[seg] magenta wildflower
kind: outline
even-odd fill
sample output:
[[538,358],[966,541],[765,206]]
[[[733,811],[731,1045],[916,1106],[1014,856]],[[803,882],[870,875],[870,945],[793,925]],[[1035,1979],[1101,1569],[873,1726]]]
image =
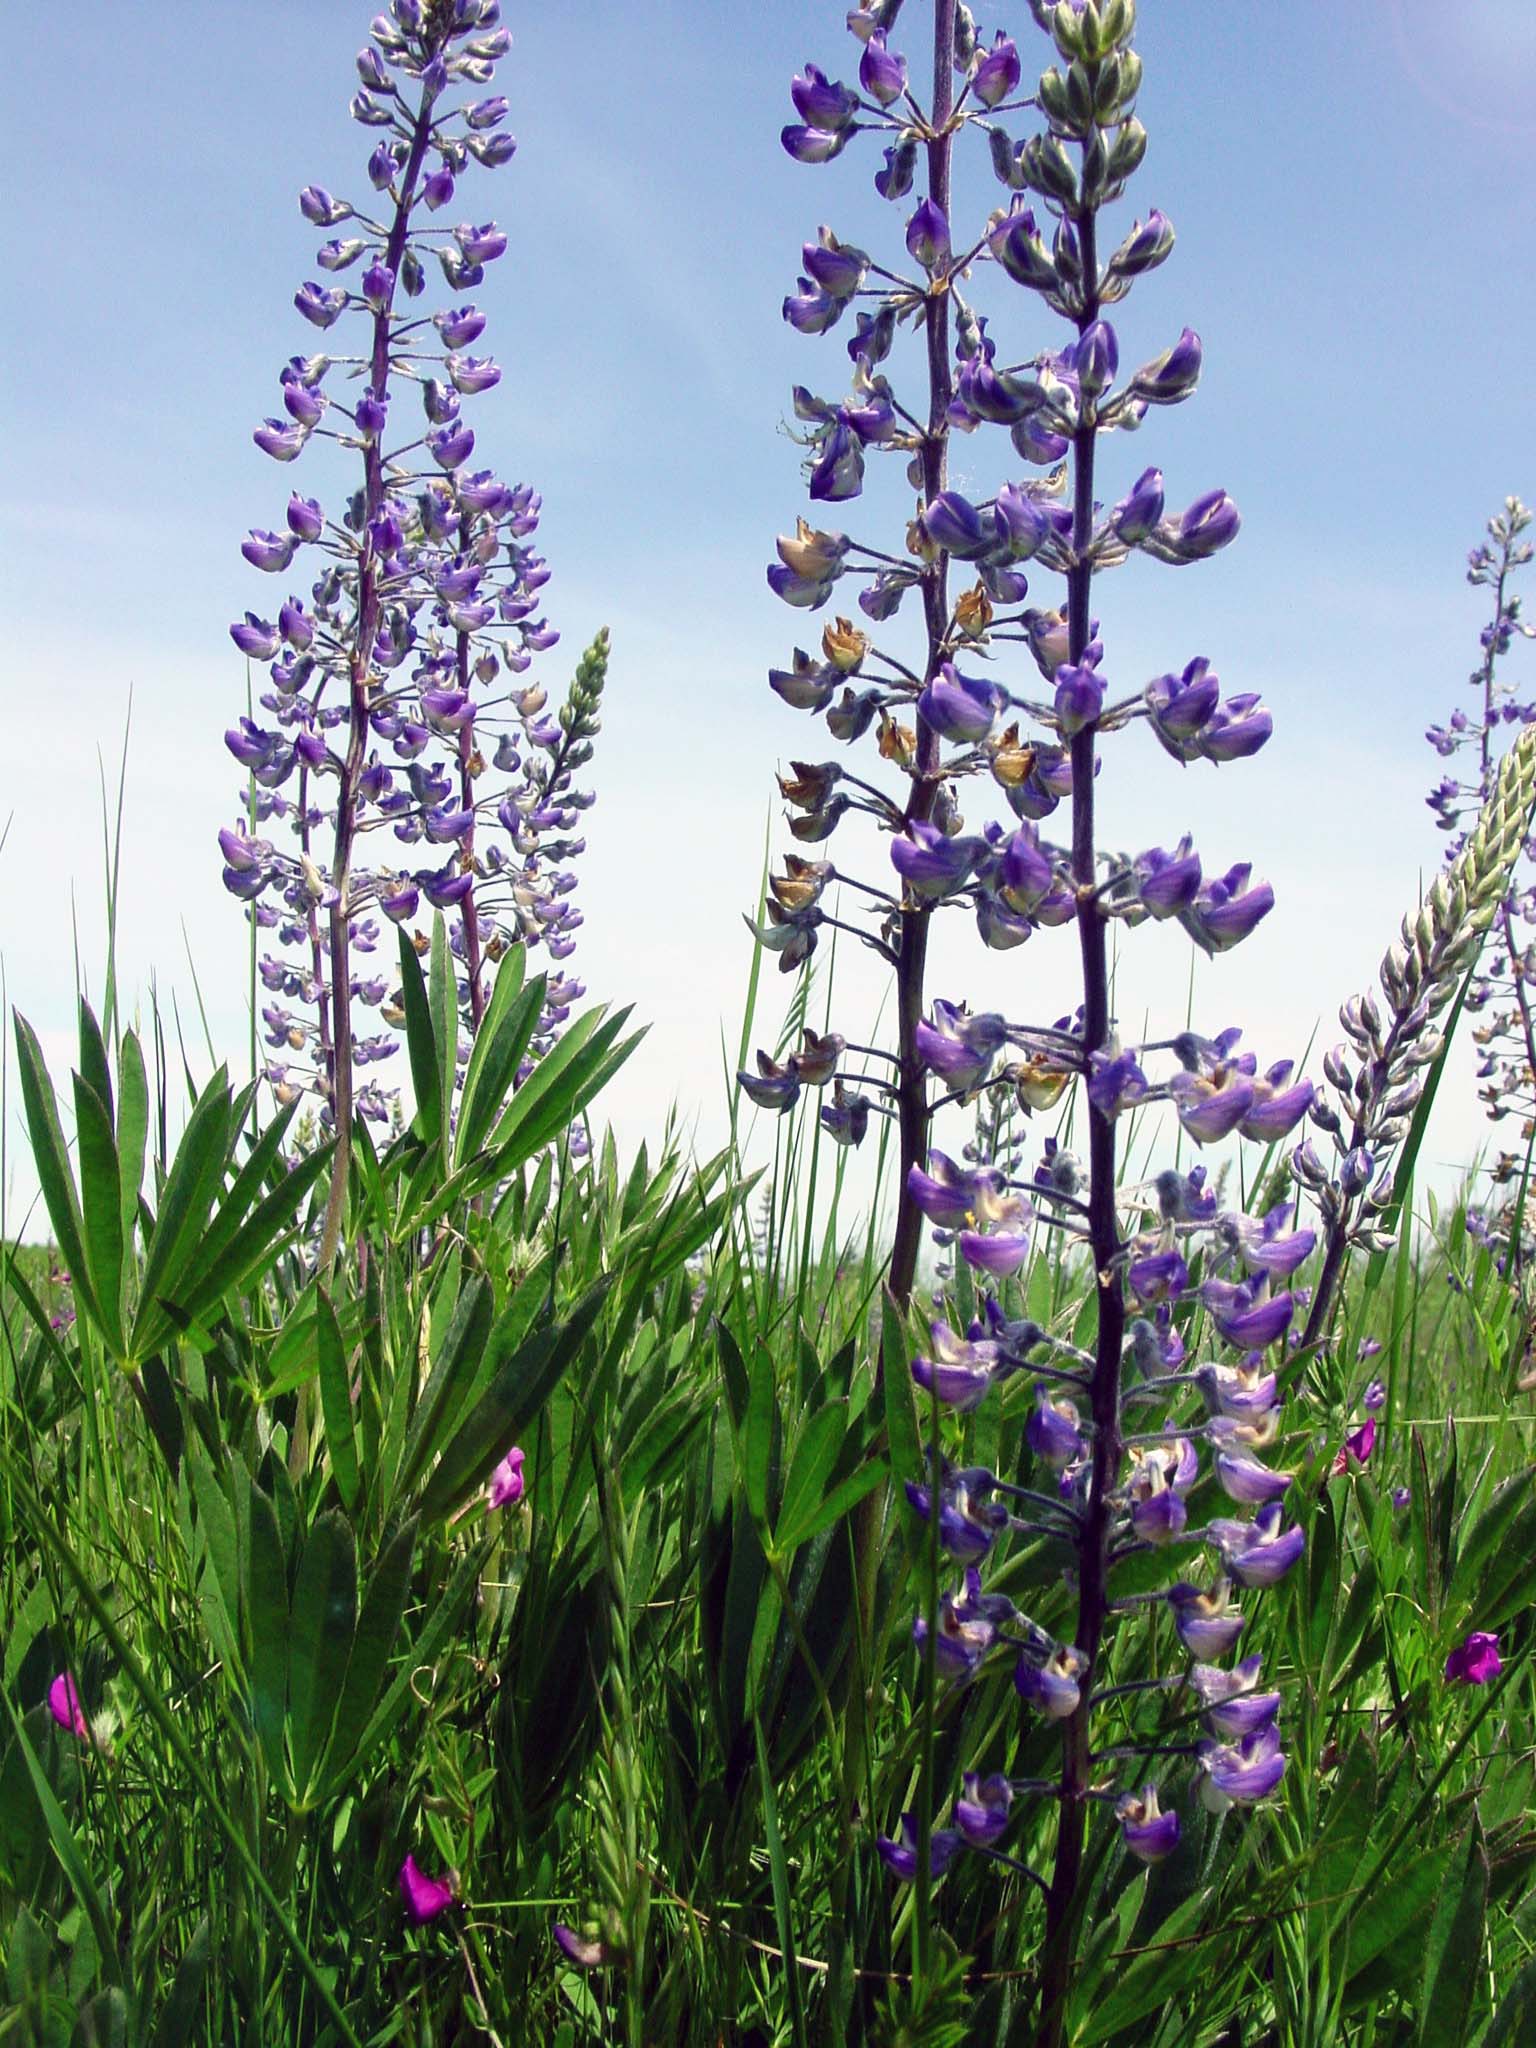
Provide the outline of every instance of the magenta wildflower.
[[515,1505],[522,1500],[525,1490],[523,1467],[525,1454],[519,1446],[514,1445],[492,1473],[488,1489],[488,1505],[494,1509]]
[[423,1872],[412,1854],[408,1854],[401,1867],[398,1880],[408,1919],[412,1925],[422,1926],[439,1917],[454,1901],[454,1888],[447,1878],[431,1878]]
[[52,1682],[47,1695],[49,1710],[58,1725],[86,1741],[91,1739],[90,1728],[84,1716],[72,1676],[67,1672],[60,1672]]
[[1498,1636],[1496,1632],[1474,1631],[1449,1654],[1445,1668],[1445,1678],[1448,1683],[1483,1685],[1497,1677],[1504,1668],[1498,1650]]

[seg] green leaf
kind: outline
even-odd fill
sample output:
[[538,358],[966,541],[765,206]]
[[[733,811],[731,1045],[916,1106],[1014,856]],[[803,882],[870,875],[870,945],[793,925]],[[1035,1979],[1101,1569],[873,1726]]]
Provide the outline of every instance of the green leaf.
[[197,1924],[187,1944],[153,2038],[153,2048],[192,2048],[203,2035],[202,1997],[210,1959],[210,1926],[205,1915]]
[[896,1474],[915,1478],[923,1471],[924,1464],[906,1341],[900,1312],[888,1292],[882,1298],[881,1350],[883,1393],[888,1444],[892,1469]]
[[322,1289],[318,1292],[316,1326],[319,1390],[326,1448],[339,1495],[349,1514],[355,1513],[360,1493],[360,1476],[354,1429],[347,1350],[328,1294]]
[[121,1238],[125,1255],[131,1254],[134,1230],[137,1222],[150,1115],[149,1093],[143,1055],[134,1032],[126,1031],[119,1046],[117,1133]]
[[448,946],[445,921],[440,910],[433,917],[428,986],[433,1035],[437,1051],[439,1091],[438,1126],[442,1161],[445,1171],[449,1163],[449,1135],[451,1128],[459,1030],[457,982]]
[[609,1018],[593,1010],[575,1021],[512,1098],[492,1132],[490,1143],[497,1160],[496,1179],[532,1155],[540,1146],[560,1134],[631,1052],[643,1033],[637,1033],[619,1044],[614,1043],[631,1013],[627,1007]]
[[842,1447],[847,1421],[847,1401],[834,1401],[812,1414],[802,1427],[789,1466],[774,1536],[774,1549],[785,1554],[805,1539],[799,1524],[812,1521],[821,1503],[826,1484]]
[[114,1113],[111,1069],[101,1029],[89,1006],[82,997],[78,1002],[79,1074],[98,1097],[110,1126]]
[[466,1282],[455,1304],[452,1318],[413,1415],[397,1482],[400,1492],[408,1490],[439,1448],[451,1428],[472,1385],[492,1327],[494,1301],[489,1283],[476,1275]]
[[890,1478],[890,1467],[883,1458],[874,1458],[863,1464],[835,1485],[804,1520],[796,1525],[791,1537],[776,1537],[776,1546],[782,1550],[804,1546],[838,1521],[865,1497]]
[[451,1513],[490,1473],[537,1414],[586,1339],[608,1295],[614,1277],[608,1274],[589,1290],[562,1325],[548,1325],[533,1332],[498,1371],[443,1452],[422,1493],[421,1512],[428,1519]]
[[402,926],[399,933],[399,951],[406,1038],[417,1112],[411,1129],[429,1146],[439,1143],[442,1131],[439,1062],[426,986],[418,957],[409,932]]
[[1536,2036],[1536,1957],[1526,1962],[1500,1998],[1494,2015],[1477,2038],[1476,2048],[1521,2048]]
[[295,1789],[302,1800],[311,1786],[336,1715],[339,1681],[350,1653],[357,1608],[357,1563],[352,1529],[343,1515],[332,1510],[318,1517],[305,1544],[294,1589],[289,1631],[287,1720]]
[[421,1634],[409,1645],[409,1654],[362,1731],[353,1754],[362,1760],[384,1744],[412,1696],[411,1682],[414,1671],[433,1660],[440,1648],[462,1621],[462,1610],[477,1585],[491,1546],[482,1542],[462,1557],[443,1592],[438,1597]]
[[146,1252],[138,1312],[131,1347],[135,1357],[157,1348],[164,1335],[151,1336],[151,1315],[162,1292],[173,1297],[188,1265],[202,1250],[208,1215],[224,1175],[234,1117],[234,1105],[222,1067],[195,1105],[170,1168]]
[[232,1190],[208,1234],[207,1261],[188,1273],[176,1296],[162,1295],[162,1301],[193,1317],[202,1316],[226,1295],[249,1288],[278,1257],[295,1225],[297,1213],[334,1154],[333,1140],[302,1158],[271,1193],[260,1200],[240,1228],[226,1237],[218,1225],[235,1212],[236,1200]]
[[370,1754],[359,1737],[374,1710],[398,1633],[408,1590],[418,1524],[414,1517],[400,1528],[374,1567],[357,1621],[323,1772],[325,1799],[333,1797]]
[[511,947],[503,959],[467,1065],[454,1144],[454,1162],[461,1167],[484,1147],[492,1125],[513,1091],[516,1074],[543,1008],[547,983],[542,975],[523,987],[524,947]]
[[780,1831],[774,1778],[760,1717],[754,1714],[753,1723],[763,1807],[764,1824],[779,1945],[782,1952],[781,1966],[789,1994],[791,2023],[797,2048],[806,2048],[807,2038],[797,1952],[794,1938],[790,1879]]
[[1348,1920],[1347,1965],[1350,1979],[1357,1979],[1378,1956],[1403,1943],[1417,1921],[1427,1917],[1444,1883],[1457,1850],[1453,1844],[1440,1844],[1383,1872]]
[[84,1246],[83,1223],[51,1082],[35,1032],[19,1012],[14,1019],[22,1095],[34,1164],[58,1248],[73,1279],[76,1298],[100,1325]]
[[1436,1903],[1427,1938],[1417,2048],[1463,2048],[1470,2030],[1475,1999],[1483,1969],[1489,1869],[1477,1828],[1469,1829],[1460,1863]]
[[248,1475],[248,1547],[244,1593],[252,1719],[274,1778],[285,1785],[289,1780],[282,1748],[288,1671],[288,1607],[285,1566],[276,1513],[272,1501]]
[[11,1722],[54,1852],[81,1907],[89,1921],[98,1948],[102,1971],[111,1985],[121,1981],[116,1944],[109,1917],[77,1841],[8,1692],[0,1690],[0,1696]]
[[118,1156],[109,1111],[90,1084],[77,1073],[73,1085],[83,1227],[93,1295],[101,1318],[102,1333],[114,1355],[121,1357],[123,1349],[121,1306],[123,1290],[123,1246]]
[[774,1358],[766,1343],[754,1345],[750,1394],[741,1447],[742,1475],[747,1505],[758,1529],[766,1531],[776,1442],[782,1432],[776,1397]]
[[[1205,1942],[1187,1937],[1196,1934],[1211,1895],[1202,1889],[1183,1901],[1149,1936],[1149,1946],[1104,1980],[1088,1976],[1076,1986],[1075,1999],[1081,2009],[1078,2024],[1070,2036],[1076,2048],[1106,2042],[1158,2009],[1180,2002],[1179,1995],[1211,1958]],[[1111,1955],[1106,1961],[1106,1971],[1121,1959]]]

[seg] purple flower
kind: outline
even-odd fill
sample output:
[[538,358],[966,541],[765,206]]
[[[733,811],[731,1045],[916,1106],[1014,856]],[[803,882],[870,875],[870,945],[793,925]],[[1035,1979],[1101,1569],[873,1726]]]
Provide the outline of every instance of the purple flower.
[[1162,518],[1164,509],[1164,481],[1162,472],[1156,468],[1148,468],[1138,477],[1129,494],[1115,506],[1110,516],[1112,526],[1118,538],[1129,545],[1133,545],[1154,531]]
[[924,506],[921,516],[923,529],[934,546],[963,558],[979,554],[987,546],[987,537],[981,514],[964,496],[957,492],[946,490],[939,493]]
[[1054,1470],[1061,1471],[1084,1456],[1086,1445],[1079,1424],[1079,1410],[1067,1396],[1052,1396],[1045,1383],[1037,1383],[1035,1390],[1035,1407],[1027,1419],[1025,1433],[1030,1449]]
[[1216,1417],[1207,1425],[1206,1434],[1216,1446],[1214,1462],[1217,1478],[1229,1498],[1243,1505],[1257,1506],[1281,1496],[1287,1489],[1293,1475],[1289,1472],[1273,1470],[1252,1456],[1248,1447],[1255,1438],[1255,1426],[1235,1418]]
[[1244,863],[1234,866],[1220,879],[1207,879],[1190,909],[1180,921],[1202,949],[1212,954],[1230,949],[1247,937],[1274,906],[1274,892],[1268,882],[1250,885],[1251,865]]
[[911,1200],[929,1220],[946,1229],[957,1229],[971,1221],[976,1208],[980,1186],[998,1187],[998,1177],[993,1169],[981,1168],[973,1172],[959,1166],[946,1155],[935,1149],[930,1152],[927,1171],[914,1164],[908,1171],[906,1186]]
[[1278,1732],[1272,1723],[1234,1745],[1203,1744],[1199,1758],[1205,1778],[1201,1796],[1204,1804],[1219,1813],[1234,1804],[1252,1804],[1268,1796],[1278,1787],[1287,1764],[1281,1751]]
[[446,348],[456,350],[468,347],[480,336],[486,324],[484,316],[472,305],[433,314],[433,322]]
[[956,744],[977,745],[988,737],[1006,704],[1006,694],[1000,685],[981,678],[962,676],[946,661],[917,698],[917,711],[942,737]]
[[932,1006],[932,1020],[919,1020],[914,1035],[915,1049],[926,1065],[957,1093],[967,1094],[982,1084],[1006,1038],[1006,1024],[998,1013],[973,1014],[965,1007],[936,998]]
[[1498,1649],[1498,1634],[1493,1632],[1473,1631],[1449,1654],[1445,1667],[1445,1680],[1450,1683],[1482,1685],[1497,1677],[1504,1668]]
[[1224,1339],[1238,1349],[1260,1351],[1286,1334],[1294,1313],[1294,1299],[1289,1293],[1268,1296],[1266,1283],[1262,1277],[1257,1282],[1240,1284],[1211,1279],[1203,1284],[1202,1297]]
[[60,1727],[86,1741],[91,1741],[91,1731],[85,1719],[73,1678],[68,1672],[61,1672],[53,1679],[48,1690],[47,1701],[51,1716]]
[[935,825],[919,820],[908,824],[905,835],[892,839],[891,860],[911,894],[920,901],[936,901],[962,885],[985,850],[985,842],[975,837],[948,837]]
[[1082,396],[1086,399],[1096,398],[1111,384],[1118,367],[1118,342],[1113,328],[1106,320],[1094,320],[1084,331],[1073,349],[1073,364]]
[[858,111],[858,95],[844,84],[831,82],[815,64],[807,63],[804,74],[795,76],[791,84],[791,95],[796,111],[809,128],[829,134],[838,134],[847,129]]
[[[913,1881],[917,1874],[920,1836],[916,1821],[912,1813],[902,1813],[899,1842],[882,1834],[877,1839],[877,1850],[889,1869],[899,1878],[907,1882]],[[962,1845],[962,1837],[957,1830],[933,1829],[930,1835],[930,1873],[936,1877],[943,1874]]]
[[1178,521],[1175,543],[1180,561],[1190,561],[1207,558],[1235,539],[1241,523],[1237,508],[1223,489],[1217,489],[1200,496],[1187,508]]
[[[982,1594],[979,1570],[968,1567],[960,1594],[946,1594],[940,1603],[938,1632],[935,1643],[935,1660],[945,1678],[960,1685],[968,1682],[998,1639],[998,1626],[1016,1619],[1018,1610],[1007,1596]],[[913,1640],[920,1648],[927,1640],[926,1620],[919,1614],[913,1623]]]
[[907,62],[904,57],[887,49],[885,30],[875,30],[866,43],[860,62],[859,73],[860,83],[865,93],[882,107],[886,107],[899,97],[905,88],[907,79]]
[[973,96],[989,109],[995,108],[1018,88],[1021,77],[1021,64],[1016,45],[1000,30],[995,33],[992,49],[980,58],[971,76],[971,89]]
[[1182,762],[1199,757],[1198,736],[1219,705],[1220,684],[1204,656],[1193,659],[1178,678],[1168,673],[1148,684],[1145,694],[1153,730],[1167,751]]
[[1162,1813],[1156,1787],[1148,1784],[1140,1796],[1128,1792],[1117,1801],[1114,1812],[1121,1823],[1122,1839],[1128,1851],[1141,1862],[1151,1864],[1164,1860],[1178,1846],[1181,1830],[1177,1812]]
[[782,1067],[763,1051],[756,1054],[758,1071],[755,1075],[743,1070],[737,1073],[738,1084],[755,1104],[782,1114],[792,1108],[799,1095],[800,1079],[791,1062]]
[[429,1878],[421,1869],[412,1854],[408,1854],[400,1868],[398,1880],[408,1919],[412,1925],[421,1926],[437,1918],[452,1905],[454,1898],[453,1886],[446,1878]]
[[950,230],[943,210],[926,197],[910,218],[906,231],[906,245],[913,259],[925,270],[931,273],[947,262],[951,254]]
[[515,1505],[523,1498],[525,1487],[523,1469],[525,1453],[515,1444],[492,1472],[488,1487],[488,1504],[493,1509]]
[[593,1937],[584,1937],[564,1923],[554,1922],[552,1929],[554,1939],[564,1955],[580,1969],[594,1970],[605,1966],[614,1959],[613,1953],[605,1943]]
[[[982,1496],[997,1484],[994,1475],[978,1468],[947,1472],[938,1491],[939,1541],[947,1557],[968,1563],[986,1554],[999,1530],[1009,1524],[1007,1508]],[[934,1504],[930,1490],[908,1479],[903,1485],[910,1506],[926,1522],[933,1512]]]
[[1020,1695],[1049,1719],[1064,1719],[1077,1710],[1081,1697],[1081,1679],[1087,1667],[1087,1658],[1074,1646],[1058,1645],[1042,1663],[1033,1663],[1028,1652],[1021,1656],[1015,1671],[1015,1686]]
[[1351,1461],[1358,1467],[1364,1467],[1373,1452],[1377,1431],[1375,1415],[1368,1415],[1364,1423],[1357,1429],[1347,1434],[1330,1467],[1330,1477],[1343,1476],[1349,1468]]
[[1208,1594],[1183,1580],[1171,1587],[1167,1596],[1175,1614],[1176,1629],[1186,1649],[1199,1658],[1213,1658],[1228,1654],[1244,1625],[1244,1617],[1228,1605],[1229,1580],[1219,1576]]
[[1192,393],[1198,381],[1202,363],[1202,346],[1198,334],[1186,327],[1175,344],[1152,362],[1139,369],[1131,380],[1129,394],[1150,404],[1177,404]]
[[1013,1790],[1011,1783],[1005,1775],[996,1772],[984,1778],[972,1771],[963,1775],[964,1796],[955,1802],[954,1817],[959,1830],[971,1847],[990,1848],[1006,1829]]
[[1111,1121],[1140,1101],[1148,1091],[1148,1083],[1133,1054],[1113,1048],[1091,1054],[1091,1072],[1087,1087],[1088,1100],[1100,1115]]
[[1203,1075],[1180,1071],[1171,1078],[1169,1090],[1181,1128],[1199,1144],[1220,1141],[1236,1129],[1248,1114],[1253,1102],[1253,1086],[1246,1076],[1227,1072],[1218,1080]]
[[324,520],[322,510],[317,500],[305,498],[296,493],[290,496],[286,517],[289,528],[298,540],[306,542],[317,540],[323,531]]
[[477,266],[494,260],[504,253],[508,244],[508,237],[493,221],[478,225],[460,224],[452,232],[466,265]]
[[1054,709],[1057,722],[1063,734],[1074,735],[1097,720],[1102,710],[1106,681],[1090,666],[1062,664],[1055,672],[1055,687]]
[[1304,1532],[1297,1526],[1282,1531],[1282,1507],[1276,1501],[1259,1508],[1251,1525],[1220,1517],[1208,1524],[1204,1535],[1218,1548],[1225,1569],[1241,1586],[1260,1587],[1276,1584],[1298,1559],[1305,1546]]
[[314,326],[323,330],[333,325],[346,308],[348,293],[341,287],[326,289],[316,282],[310,281],[303,284],[295,295],[294,302],[299,313]]
[[966,1413],[980,1406],[999,1370],[998,1348],[995,1342],[959,1337],[944,1320],[934,1320],[930,1326],[933,1356],[915,1358],[911,1363],[911,1375],[916,1384],[935,1395],[941,1403]]
[[230,636],[240,651],[253,659],[264,661],[270,660],[277,653],[281,637],[277,627],[248,611],[243,621],[229,626]]

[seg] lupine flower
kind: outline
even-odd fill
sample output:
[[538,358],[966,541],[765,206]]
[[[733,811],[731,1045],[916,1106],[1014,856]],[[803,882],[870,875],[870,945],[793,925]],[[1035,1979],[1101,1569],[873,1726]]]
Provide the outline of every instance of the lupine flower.
[[1504,1668],[1498,1649],[1498,1633],[1474,1630],[1448,1655],[1445,1667],[1445,1680],[1450,1683],[1482,1685],[1497,1677]]
[[[999,1627],[1017,1618],[1018,1611],[1008,1596],[982,1593],[979,1569],[968,1567],[960,1594],[946,1594],[940,1602],[935,1650],[938,1668],[952,1683],[963,1684],[974,1676],[986,1654],[997,1644]],[[927,1639],[927,1620],[919,1614],[913,1623],[913,1639],[920,1649]]]
[[1167,1597],[1174,1611],[1177,1631],[1186,1648],[1196,1657],[1209,1658],[1226,1654],[1234,1644],[1244,1625],[1244,1617],[1228,1605],[1229,1581],[1218,1576],[1208,1594],[1182,1580],[1170,1589]]
[[[299,314],[323,330],[348,317],[367,323],[348,359],[373,364],[386,341],[387,377],[365,382],[347,407],[323,389],[327,355],[295,355],[280,372],[286,418],[268,419],[254,438],[276,460],[298,460],[322,420],[351,417],[335,441],[362,454],[361,488],[346,519],[328,524],[318,498],[290,495],[284,532],[253,528],[242,553],[266,574],[291,568],[300,547],[318,550],[307,596],[289,594],[274,625],[252,612],[231,633],[242,653],[268,663],[275,733],[244,719],[227,743],[259,787],[241,795],[252,827],[272,816],[290,821],[298,847],[254,863],[227,862],[224,881],[257,925],[312,960],[338,961],[349,992],[341,1000],[312,968],[282,987],[319,1016],[288,1019],[286,1050],[305,1056],[272,1072],[275,1089],[313,1087],[346,1155],[353,1109],[385,1116],[388,1103],[373,1083],[349,1097],[351,1071],[387,1054],[393,1040],[355,1036],[349,1006],[383,1002],[386,1016],[403,1022],[403,1010],[375,975],[350,976],[345,965],[377,905],[400,923],[414,918],[421,900],[449,912],[462,1013],[473,1031],[487,999],[487,968],[514,939],[563,960],[572,951],[581,913],[545,881],[582,843],[570,835],[586,802],[570,781],[590,754],[607,644],[588,654],[559,719],[546,715],[543,691],[504,690],[476,727],[475,689],[518,674],[558,637],[536,610],[548,570],[530,546],[540,505],[531,489],[466,469],[475,434],[462,408],[501,377],[492,359],[464,354],[486,325],[469,304],[431,316],[448,363],[419,354],[399,304],[422,289],[419,219],[446,204],[468,156],[490,167],[511,157],[511,138],[491,134],[506,112],[497,95],[453,107],[450,82],[487,80],[507,41],[476,1],[426,12],[404,0],[376,21],[352,113],[364,126],[398,131],[375,138],[367,173],[386,215],[378,226],[318,186],[302,192],[303,216],[326,231],[350,221],[357,231],[323,241],[316,258],[321,273],[354,275],[356,291],[309,282],[295,295]],[[416,381],[427,413],[426,454],[445,473],[409,496],[405,466],[379,467],[395,378]],[[361,831],[389,820],[399,841],[442,845],[453,853],[447,867],[404,876],[360,865]],[[460,223],[438,254],[454,287],[472,285],[509,244],[495,223]],[[393,788],[374,747],[385,742],[406,766],[434,742],[448,755],[427,787]],[[555,976],[528,1057],[547,1052],[580,984]],[[483,769],[482,745],[523,782],[498,805],[471,787]],[[374,671],[370,710],[357,712],[353,686],[358,661]],[[302,803],[278,794],[296,771],[312,778]],[[367,716],[362,747],[327,733]],[[258,965],[268,987],[285,971],[271,954]],[[512,856],[493,839],[492,818],[510,835]],[[340,1034],[352,1043],[352,1059],[337,1060]],[[509,731],[527,743],[503,758]],[[348,875],[346,905],[330,874]]]
[[1006,1829],[1013,1792],[1012,1784],[1004,1774],[994,1773],[984,1778],[975,1772],[967,1772],[963,1777],[964,1796],[955,1802],[954,1817],[959,1832],[972,1847],[990,1848]]
[[944,1320],[934,1320],[930,1326],[933,1349],[932,1358],[920,1356],[911,1362],[911,1376],[922,1389],[933,1392],[941,1402],[963,1413],[977,1407],[984,1398],[1002,1365],[996,1344],[979,1336],[959,1338]]
[[1015,1672],[1015,1686],[1021,1697],[1049,1719],[1063,1719],[1076,1711],[1081,1695],[1081,1678],[1087,1667],[1087,1658],[1075,1646],[1057,1645],[1042,1662],[1035,1662],[1027,1651],[1020,1659]]
[[1231,1741],[1241,1740],[1268,1728],[1275,1720],[1282,1700],[1279,1692],[1258,1692],[1261,1658],[1254,1654],[1230,1671],[1203,1664],[1193,1666],[1187,1681],[1201,1702],[1206,1724],[1215,1734]]
[[583,1970],[593,1970],[604,1967],[617,1958],[610,1946],[593,1935],[583,1936],[564,1923],[554,1922],[552,1929],[553,1937],[566,1958]]
[[1156,1786],[1148,1784],[1140,1796],[1130,1793],[1124,1795],[1116,1802],[1115,1813],[1121,1824],[1122,1840],[1130,1853],[1140,1861],[1149,1865],[1166,1859],[1179,1844],[1181,1830],[1177,1812],[1161,1812]]
[[[916,1818],[909,1812],[901,1816],[899,1841],[883,1835],[877,1837],[877,1849],[889,1869],[899,1878],[908,1882],[916,1880],[920,1837]],[[961,1847],[963,1838],[958,1830],[932,1829],[930,1836],[930,1872],[936,1878],[944,1873]]]
[[1225,1571],[1243,1587],[1262,1587],[1277,1583],[1298,1559],[1305,1547],[1304,1533],[1299,1526],[1282,1529],[1282,1508],[1277,1501],[1260,1507],[1251,1524],[1225,1519],[1214,1520],[1207,1525],[1206,1535],[1219,1551]]
[[438,1917],[453,1904],[455,1895],[451,1882],[446,1878],[432,1878],[423,1873],[412,1853],[408,1854],[400,1868],[398,1880],[408,1920],[415,1926],[425,1925]]
[[1281,1751],[1278,1732],[1272,1723],[1233,1745],[1210,1743],[1201,1746],[1200,1763],[1204,1778],[1201,1795],[1203,1801],[1213,1812],[1222,1812],[1234,1804],[1253,1804],[1269,1796],[1278,1787],[1287,1763]]

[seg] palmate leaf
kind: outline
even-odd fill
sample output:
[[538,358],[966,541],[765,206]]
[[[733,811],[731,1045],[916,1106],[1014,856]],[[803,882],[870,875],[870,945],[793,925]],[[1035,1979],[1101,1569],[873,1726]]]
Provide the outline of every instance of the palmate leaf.
[[421,1495],[421,1514],[429,1520],[451,1513],[484,1481],[541,1409],[589,1335],[614,1281],[605,1275],[580,1301],[562,1324],[551,1321],[533,1331],[499,1368],[444,1449]]
[[101,1320],[85,1253],[83,1219],[50,1077],[36,1033],[27,1021],[16,1012],[14,1026],[24,1107],[35,1168],[57,1245],[72,1277],[76,1302],[99,1327]]

